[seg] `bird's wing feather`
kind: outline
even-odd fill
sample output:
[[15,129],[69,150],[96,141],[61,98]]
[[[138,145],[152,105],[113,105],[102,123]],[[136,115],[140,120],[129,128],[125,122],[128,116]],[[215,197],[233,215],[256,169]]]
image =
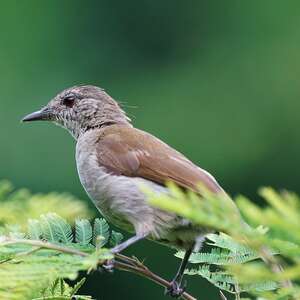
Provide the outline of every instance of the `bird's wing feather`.
[[195,165],[183,155],[153,136],[140,130],[124,126],[118,126],[114,125],[106,128],[100,136],[97,142],[97,156],[99,165],[106,167],[109,172],[119,175],[124,175],[130,177],[141,177],[155,182],[164,185],[167,181],[171,181],[175,183],[179,186],[188,189],[197,190],[197,185],[202,184],[211,191],[216,193],[223,191],[214,178],[209,173]]

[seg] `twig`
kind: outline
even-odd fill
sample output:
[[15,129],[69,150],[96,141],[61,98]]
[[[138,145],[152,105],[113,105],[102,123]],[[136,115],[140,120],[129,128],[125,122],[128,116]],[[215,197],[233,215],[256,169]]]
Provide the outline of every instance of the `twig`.
[[69,248],[55,244],[49,242],[38,240],[15,239],[9,238],[7,237],[5,240],[0,242],[0,246],[5,246],[15,244],[25,244],[33,246],[38,247],[41,249],[48,249],[55,250],[57,251],[75,255],[84,256],[82,257],[88,256],[88,254],[84,252],[75,249]]
[[[131,272],[148,279],[163,287],[167,288],[171,286],[171,283],[167,281],[151,271],[147,268],[145,268],[137,267],[120,262],[116,261],[115,263],[115,267],[120,270]],[[182,299],[189,300],[197,300],[196,298],[186,292],[184,292],[181,296]]]
[[[116,254],[115,257],[117,259],[114,264],[115,268],[119,270],[130,272],[146,278],[155,283],[166,288],[170,287],[171,283],[158,275],[149,270],[146,266],[136,259],[128,257],[124,255],[120,254]],[[3,246],[15,244],[25,244],[37,247],[39,247],[33,250],[37,251],[41,249],[49,249],[57,251],[74,255],[78,255],[86,258],[89,254],[78,250],[47,242],[45,241],[35,240],[17,239],[7,238],[1,241],[0,245]],[[182,299],[187,300],[197,300],[196,298],[186,292],[184,292],[181,296]],[[103,264],[103,261],[99,261],[99,265]],[[30,251],[25,253],[31,254]]]
[[115,254],[114,256],[121,261],[122,261],[134,266],[137,266],[137,262],[134,258],[128,257],[124,255],[117,253],[119,254]]

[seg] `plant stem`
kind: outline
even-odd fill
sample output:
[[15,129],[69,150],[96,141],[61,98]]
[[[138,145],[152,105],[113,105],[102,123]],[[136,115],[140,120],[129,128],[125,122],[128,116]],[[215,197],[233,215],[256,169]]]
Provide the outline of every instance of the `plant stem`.
[[[158,275],[149,270],[143,263],[134,258],[131,258],[121,254],[116,254],[115,257],[117,259],[114,263],[115,268],[119,270],[130,272],[146,278],[155,283],[166,288],[170,287],[171,283]],[[59,245],[44,241],[36,240],[18,239],[14,239],[7,237],[6,239],[1,241],[0,245],[3,246],[15,244],[25,244],[30,245],[36,247],[33,251],[37,251],[41,249],[49,249],[73,255],[78,255],[86,258],[89,254],[75,249]],[[182,299],[187,300],[197,300],[196,298],[186,292],[184,292],[181,296]],[[99,266],[104,262],[99,260]],[[33,252],[29,251],[25,253],[29,254]]]
[[88,256],[88,254],[84,252],[74,249],[62,246],[52,243],[44,241],[36,240],[17,239],[13,239],[8,237],[4,240],[6,241],[0,242],[0,246],[5,246],[15,244],[25,244],[33,246],[38,247],[41,249],[48,249],[55,250],[57,251],[75,255],[84,256],[82,257]]
[[[170,282],[162,278],[148,269],[149,268],[142,268],[126,264],[126,263],[119,262],[115,261],[115,267],[120,270],[131,272],[148,279],[163,287],[167,288],[171,286]],[[186,292],[184,292],[181,296],[182,299],[189,300],[197,300],[196,298]]]

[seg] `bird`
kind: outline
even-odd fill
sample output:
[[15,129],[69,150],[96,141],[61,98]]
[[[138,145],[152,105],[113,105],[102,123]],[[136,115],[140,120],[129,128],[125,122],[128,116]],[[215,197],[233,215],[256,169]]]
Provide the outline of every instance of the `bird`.
[[183,275],[189,259],[195,248],[200,249],[205,237],[211,230],[193,224],[188,220],[173,213],[164,211],[150,205],[147,196],[141,186],[149,188],[158,194],[168,194],[169,190],[166,183],[172,182],[185,191],[189,190],[196,191],[200,183],[210,192],[217,195],[227,194],[213,176],[167,144],[151,134],[134,127],[131,120],[118,102],[111,97],[104,89],[91,85],[78,85],[66,89],[56,95],[48,104],[37,111],[27,115],[22,120],[23,122],[38,121],[49,121],[61,126],[69,131],[76,141],[76,164],[80,180],[85,190],[100,213],[110,222],[122,229],[135,235],[113,248],[112,253],[119,253],[129,246],[145,238],[185,251],[184,257],[166,293],[173,297],[180,297],[184,291]]

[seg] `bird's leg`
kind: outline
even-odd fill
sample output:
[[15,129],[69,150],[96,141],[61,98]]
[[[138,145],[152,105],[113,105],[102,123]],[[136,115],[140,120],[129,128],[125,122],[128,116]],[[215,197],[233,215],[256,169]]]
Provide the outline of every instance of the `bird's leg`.
[[148,235],[146,234],[138,234],[128,239],[122,243],[118,245],[111,249],[111,252],[114,254],[122,252],[125,249],[131,245],[137,242],[142,239],[143,239]]
[[185,286],[182,286],[182,281],[184,274],[185,269],[187,265],[189,258],[192,252],[193,248],[189,248],[185,253],[183,260],[182,260],[179,268],[174,278],[171,282],[171,283],[170,287],[166,289],[165,293],[170,296],[175,298],[179,298],[185,290]]
[[[148,235],[146,234],[138,234],[128,239],[127,240],[111,249],[111,253],[114,254],[116,254],[121,252],[128,247],[133,244],[137,242],[142,239],[143,239]],[[104,269],[110,272],[113,270],[114,264],[114,260],[112,259],[113,260],[109,260],[103,265]]]

